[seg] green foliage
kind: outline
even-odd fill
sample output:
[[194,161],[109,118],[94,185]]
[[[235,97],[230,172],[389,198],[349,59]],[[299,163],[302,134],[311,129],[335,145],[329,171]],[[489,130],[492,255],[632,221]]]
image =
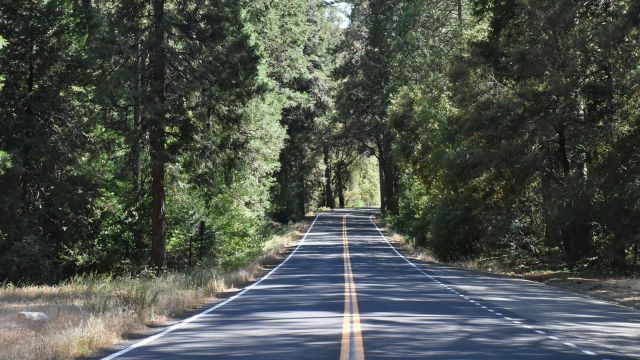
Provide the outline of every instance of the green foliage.
[[[6,46],[7,44],[6,40],[0,36],[0,50],[1,52],[2,48]],[[0,91],[1,91],[4,85],[4,83],[5,77],[0,72]]]
[[10,155],[5,152],[0,150],[0,176],[3,175],[6,170],[11,167],[11,159]]
[[365,207],[376,207],[380,205],[380,193],[379,182],[378,165],[376,159],[372,157],[361,157],[353,163],[349,170],[349,177],[346,185],[345,196],[346,206],[350,208]]
[[[0,53],[0,64],[5,80],[0,96],[0,148],[10,154],[12,164],[0,178],[0,225],[2,235],[0,245],[0,272],[12,279],[21,279],[31,276],[35,279],[44,280],[53,279],[65,270],[58,258],[61,248],[97,236],[96,219],[91,199],[96,195],[96,186],[91,175],[80,165],[90,146],[91,124],[87,121],[82,95],[73,90],[87,81],[83,70],[86,64],[84,50],[86,41],[74,3],[60,0],[43,3],[39,1],[15,2],[1,2],[0,10],[0,34],[8,44]],[[22,257],[31,259],[34,264],[20,262]],[[22,271],[32,266],[32,271]]]
[[[288,23],[281,28],[288,32],[277,34],[271,33],[268,27],[261,31],[267,50],[285,54],[277,55],[278,63],[271,67],[276,72],[274,76],[288,100],[283,110],[281,121],[287,132],[286,140],[279,158],[280,168],[276,175],[276,184],[272,192],[273,206],[272,213],[277,220],[286,223],[300,220],[309,212],[324,204],[323,173],[322,163],[323,149],[331,140],[332,124],[327,124],[334,110],[333,95],[335,88],[334,80],[329,77],[334,67],[334,57],[330,50],[340,39],[338,29],[339,25],[334,19],[326,17],[325,6],[322,1],[289,0],[277,6],[270,5],[269,16],[274,16],[276,11],[280,11],[287,15],[278,17]],[[282,49],[282,43],[290,45],[288,49]],[[296,26],[303,22],[305,26]]]
[[332,5],[320,0],[114,1],[0,1],[0,277],[12,281],[54,281],[80,273],[137,273],[149,270],[150,261],[161,270],[166,256],[170,268],[181,269],[197,264],[236,267],[259,253],[271,219],[293,222],[320,207],[377,205],[420,246],[430,246],[441,259],[451,260],[487,254],[539,257],[561,251],[570,265],[594,259],[603,265],[622,268],[637,261],[640,217],[639,96],[638,5],[630,2],[478,1],[356,1],[346,30]]
[[50,281],[55,280],[59,270],[59,266],[53,257],[51,249],[47,248],[48,244],[44,243],[39,239],[34,237],[29,236],[18,242],[13,242],[10,246],[5,248],[5,252],[1,258],[0,272],[6,278],[18,283],[33,281],[35,279],[42,281]]
[[396,211],[387,204],[388,216],[419,245],[432,248],[438,257],[448,260],[484,255],[543,258],[560,250],[569,264],[576,264],[587,258],[621,268],[637,262],[640,231],[637,227],[638,183],[637,152],[632,147],[639,142],[638,129],[637,63],[638,17],[640,7],[629,2],[614,3],[591,1],[584,3],[544,1],[531,2],[477,1],[383,2],[371,0],[356,3],[355,15],[342,48],[343,63],[337,75],[344,80],[339,92],[338,107],[346,123],[346,132],[360,141],[365,149],[383,155],[392,164],[380,163],[382,170],[394,169],[382,180],[387,186],[382,203],[391,193],[398,205]]
[[[175,270],[200,265],[235,267],[254,258],[264,248],[261,242],[273,214],[284,220],[297,219],[320,205],[322,164],[319,155],[322,148],[321,127],[333,112],[332,47],[337,40],[335,19],[325,14],[326,6],[322,1],[173,1],[142,2],[135,0],[100,2],[59,0],[47,1],[32,0],[20,2],[0,1],[0,70],[4,85],[0,90],[0,278],[12,281],[48,282],[82,273],[138,274],[150,269],[152,248],[165,242],[168,265]],[[151,242],[152,226],[162,223],[166,216],[166,230]],[[162,196],[165,204],[151,206]],[[165,40],[157,44],[155,35],[162,35]],[[164,209],[164,217],[153,210]],[[156,19],[162,8],[163,20]],[[205,231],[201,238],[200,223]]]
[[442,260],[447,261],[464,259],[478,253],[479,241],[482,236],[482,230],[479,226],[481,221],[475,213],[477,206],[476,201],[470,194],[461,193],[450,195],[442,198],[436,207],[430,230],[429,246],[437,257]]

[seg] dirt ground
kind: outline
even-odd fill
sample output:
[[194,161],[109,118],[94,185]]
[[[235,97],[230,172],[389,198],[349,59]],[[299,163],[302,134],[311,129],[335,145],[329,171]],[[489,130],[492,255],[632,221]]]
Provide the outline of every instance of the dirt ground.
[[636,278],[605,278],[581,276],[574,274],[566,274],[533,275],[524,275],[523,277],[527,279],[541,282],[550,285],[564,288],[589,295],[596,298],[613,302],[640,310],[640,279]]

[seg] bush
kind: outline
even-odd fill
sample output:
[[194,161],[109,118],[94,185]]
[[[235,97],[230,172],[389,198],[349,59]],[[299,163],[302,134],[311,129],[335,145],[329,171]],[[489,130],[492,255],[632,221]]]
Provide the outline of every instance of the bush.
[[442,198],[438,204],[436,210],[431,227],[431,235],[428,242],[428,246],[437,258],[443,261],[453,261],[468,258],[478,253],[478,241],[481,237],[481,230],[479,226],[479,220],[476,216],[474,210],[477,208],[475,199],[465,193],[446,196]]
[[22,241],[12,244],[6,252],[0,256],[0,272],[4,278],[19,282],[26,281],[42,283],[54,280],[59,273],[59,267],[49,258],[50,250],[44,246],[44,242],[40,242],[34,236],[27,236]]

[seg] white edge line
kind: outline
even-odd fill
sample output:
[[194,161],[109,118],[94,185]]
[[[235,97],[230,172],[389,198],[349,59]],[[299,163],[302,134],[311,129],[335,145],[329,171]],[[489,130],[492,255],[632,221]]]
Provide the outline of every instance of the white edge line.
[[[398,251],[390,242],[387,238],[381,231],[377,225],[373,220],[373,214],[369,218],[370,222],[373,224],[380,235],[387,243],[392,250],[409,264],[420,272],[426,275],[431,278],[432,276],[426,273],[415,264],[400,253]],[[578,349],[578,346],[572,343],[568,342],[563,342],[564,345]],[[580,349],[584,353],[588,355],[598,355],[593,352]],[[547,338],[558,341],[561,340],[557,337],[553,336],[547,336]],[[505,319],[513,320],[514,323],[521,323],[520,321],[516,321],[506,316]],[[541,331],[535,331],[540,334],[545,334],[545,332]],[[466,296],[460,295],[466,299],[468,299]],[[503,315],[498,313],[494,313],[497,315]],[[469,300],[473,303],[475,301]],[[531,328],[526,325],[525,327]],[[602,360],[608,360],[607,358]]]
[[[373,220],[373,216],[372,214],[369,218],[370,222],[374,225],[376,229],[379,233],[381,237],[385,240],[391,249],[400,257],[405,260],[408,264],[422,272],[418,267],[417,265],[416,265],[405,257],[405,256],[398,252],[396,248],[391,244],[387,238],[381,231],[377,225]],[[430,277],[432,276],[428,275],[426,275]]]
[[115,353],[101,359],[102,360],[112,360],[135,349],[151,343],[156,340],[174,331],[183,327],[183,326],[196,320],[203,316],[208,314],[229,303],[238,298],[255,287],[268,278],[289,260],[298,250],[304,242],[314,225],[316,221],[322,214],[318,214],[309,227],[309,228],[294,250],[277,266],[257,281],[231,297],[199,313],[177,323],[154,335],[150,336]]

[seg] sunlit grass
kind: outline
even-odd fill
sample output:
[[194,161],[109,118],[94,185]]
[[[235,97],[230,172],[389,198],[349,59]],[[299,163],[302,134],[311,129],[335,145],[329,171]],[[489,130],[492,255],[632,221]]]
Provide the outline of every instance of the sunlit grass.
[[[145,276],[138,278],[113,278],[105,276],[90,276],[78,277],[56,286],[35,286],[15,287],[8,285],[0,287],[0,359],[66,359],[89,355],[97,349],[115,344],[128,334],[144,331],[146,326],[162,324],[171,318],[185,314],[215,300],[218,295],[236,289],[253,280],[268,266],[277,263],[288,246],[301,235],[304,225],[298,224],[289,226],[277,235],[265,242],[263,254],[237,269],[224,272],[216,268],[200,268],[187,273],[168,273],[160,277]],[[49,321],[41,323],[32,322],[17,317],[20,311],[45,312],[49,317]]]

